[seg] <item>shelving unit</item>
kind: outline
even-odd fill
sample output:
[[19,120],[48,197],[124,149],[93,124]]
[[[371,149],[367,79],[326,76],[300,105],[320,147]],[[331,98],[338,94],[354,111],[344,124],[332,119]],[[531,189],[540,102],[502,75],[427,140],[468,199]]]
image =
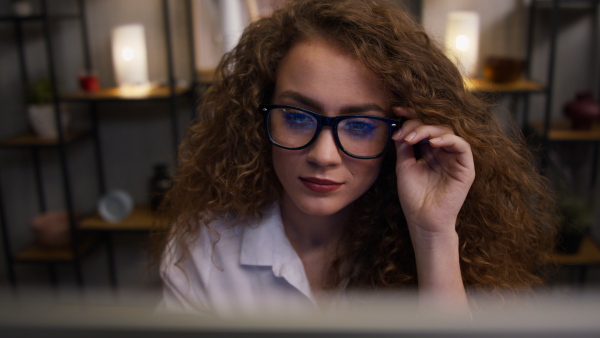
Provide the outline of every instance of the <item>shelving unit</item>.
[[[54,93],[54,106],[56,119],[60,118],[62,104],[83,103],[89,112],[91,130],[59,130],[59,137],[54,140],[42,139],[31,133],[25,133],[0,141],[0,148],[9,151],[21,151],[28,150],[32,152],[38,198],[41,212],[46,211],[44,184],[41,171],[44,164],[39,153],[48,149],[58,149],[61,162],[61,173],[65,195],[65,207],[72,216],[74,210],[71,189],[71,176],[69,171],[66,152],[69,145],[91,139],[93,143],[99,194],[103,195],[107,190],[103,154],[103,144],[100,133],[102,126],[101,105],[108,102],[119,102],[131,104],[152,101],[167,102],[171,130],[173,154],[176,154],[180,136],[178,111],[180,98],[195,95],[197,86],[195,73],[190,87],[181,87],[176,84],[174,73],[174,61],[169,0],[161,0],[166,45],[165,52],[168,76],[166,84],[152,88],[149,93],[139,96],[124,95],[119,88],[105,88],[93,93],[84,92],[58,93],[49,27],[51,21],[68,19],[80,21],[85,69],[92,70],[85,14],[85,0],[77,0],[78,12],[74,15],[60,15],[49,17],[46,4],[47,0],[41,0],[42,13],[26,17],[0,16],[0,24],[14,24],[18,50],[21,62],[20,67],[23,83],[29,83],[29,76],[25,58],[25,40],[21,25],[30,22],[43,22],[44,38],[47,47],[49,74]],[[106,245],[108,256],[109,279],[112,287],[117,286],[116,265],[113,241],[113,234],[127,232],[146,233],[155,227],[165,227],[167,223],[156,217],[146,206],[137,206],[132,214],[122,222],[114,223],[105,222],[96,214],[88,215],[81,220],[70,219],[71,236],[74,240],[70,247],[56,250],[48,250],[33,244],[15,252],[11,246],[10,231],[12,225],[8,224],[1,191],[0,192],[0,224],[11,285],[16,286],[15,263],[41,263],[49,266],[52,282],[56,284],[55,264],[68,262],[74,264],[77,276],[77,284],[83,287],[82,268],[82,258],[101,244]],[[191,24],[191,0],[183,0],[187,10]],[[194,61],[194,50],[190,47],[192,70]],[[93,240],[79,240],[79,238],[90,238]]]
[[[600,0],[533,0],[530,5],[529,12],[529,23],[527,41],[527,50],[528,72],[522,80],[505,84],[495,84],[482,79],[467,79],[464,84],[473,93],[513,95],[513,106],[510,111],[516,113],[516,100],[520,98],[524,102],[522,119],[518,121],[526,136],[530,136],[532,132],[537,135],[541,143],[541,159],[542,169],[545,174],[548,164],[547,150],[557,145],[566,143],[574,146],[578,144],[592,144],[590,186],[595,187],[598,168],[600,135],[600,124],[594,125],[588,130],[573,130],[568,120],[552,121],[553,98],[556,82],[556,58],[560,26],[561,10],[585,11],[583,15],[594,15],[596,33],[592,34],[595,39],[595,56],[592,60],[596,63],[591,68],[596,79],[600,79]],[[533,51],[536,23],[541,11],[545,14],[550,14],[548,65],[546,70],[547,78],[545,85],[532,81],[533,57]],[[580,271],[579,283],[583,284],[585,277],[585,270],[590,266],[600,266],[600,256],[599,245],[589,236],[585,236],[579,251],[576,255],[557,254],[552,255],[550,263],[578,267]],[[531,94],[542,95],[544,99],[543,112],[543,119],[539,121],[532,121],[529,116]],[[596,88],[596,98],[600,98],[600,81]]]
[[[550,141],[562,141],[595,140],[588,131],[580,131],[572,130],[568,133],[565,132],[566,128],[565,124],[552,124],[552,97],[555,89],[556,61],[556,57],[558,45],[558,35],[560,27],[560,16],[561,10],[569,9],[572,10],[586,10],[595,16],[596,26],[599,31],[595,33],[595,45],[600,46],[600,3],[600,0],[535,0],[531,3],[529,15],[528,42],[527,59],[529,62],[528,70],[532,70],[533,54],[533,48],[536,20],[540,10],[551,11],[551,23],[549,41],[550,39],[547,74],[548,76],[547,84],[543,91],[545,95],[544,116],[542,121],[535,121],[530,124],[539,132],[542,137],[543,148],[547,148]],[[597,73],[600,68],[598,65],[598,57],[600,57],[600,47],[596,48],[596,64],[593,70]],[[600,97],[600,85],[596,94]],[[527,123],[531,122],[526,118]]]
[[489,94],[508,95],[512,97],[510,110],[513,115],[513,117],[521,129],[524,129],[527,124],[528,106],[525,105],[521,121],[516,121],[517,117],[517,106],[519,101],[527,102],[530,94],[539,94],[545,91],[544,87],[538,83],[524,78],[518,79],[517,81],[506,83],[497,83],[491,82],[485,79],[477,78],[465,79],[465,85],[468,90],[476,94],[480,93]]
[[[581,144],[587,144],[591,146],[591,170],[589,181],[590,191],[594,190],[598,168],[600,135],[600,125],[594,125],[588,130],[575,130],[571,128],[569,121],[552,121],[553,104],[552,100],[556,89],[556,61],[559,42],[558,37],[560,29],[561,13],[566,10],[578,11],[586,15],[593,15],[595,31],[591,36],[596,40],[592,43],[595,47],[591,70],[595,79],[600,79],[600,0],[534,0],[530,5],[528,39],[528,51],[529,69],[532,70],[533,60],[533,46],[537,17],[543,12],[550,14],[549,49],[547,75],[547,83],[543,92],[545,98],[543,119],[539,121],[527,121],[528,126],[541,138],[542,150],[542,169],[546,172],[548,165],[548,157],[546,152],[553,147],[563,144],[574,146]],[[588,266],[600,266],[600,253],[598,244],[589,236],[585,236],[578,252],[573,255],[555,254],[551,257],[551,263],[566,266],[573,266],[580,269],[579,282],[582,286],[585,281],[585,273]],[[596,88],[596,97],[600,97],[600,81]],[[599,197],[590,195],[592,200]]]
[[[560,15],[562,10],[571,10],[584,11],[588,14],[594,15],[595,25],[597,31],[594,35],[595,55],[595,65],[592,65],[592,70],[597,78],[600,78],[600,63],[598,58],[600,57],[600,0],[537,0],[532,3],[530,11],[530,30],[529,35],[530,47],[533,40],[533,31],[535,27],[536,12],[543,10],[551,11],[552,15],[550,34],[550,52],[548,66],[548,83],[546,93],[546,97],[544,117],[543,121],[530,124],[542,135],[542,144],[545,149],[550,148],[550,143],[563,142],[587,142],[592,144],[592,173],[591,186],[596,185],[595,181],[599,156],[598,146],[599,134],[596,129],[588,130],[572,130],[566,122],[558,123],[551,121],[552,107],[552,96],[555,90],[556,64],[556,57],[558,45],[558,35],[560,28]],[[600,80],[597,89],[596,97],[600,97]],[[532,51],[529,49],[528,54],[531,62]]]
[[[181,87],[159,86],[151,88],[149,92],[142,95],[130,95],[124,94],[118,87],[103,88],[95,92],[87,92],[81,91],[64,95],[62,99],[67,102],[85,102],[91,104],[95,115],[94,127],[98,128],[99,124],[97,113],[97,104],[103,102],[118,101],[125,102],[129,101],[133,102],[169,100],[171,104],[170,110],[171,114],[172,142],[174,151],[176,151],[179,141],[179,137],[177,111],[177,107],[176,100],[181,97],[193,94],[194,83],[191,87]],[[101,192],[106,192],[105,186]]]
[[66,131],[61,128],[61,99],[57,90],[57,76],[55,68],[52,40],[50,34],[52,20],[78,20],[82,33],[84,62],[86,67],[90,69],[89,53],[87,49],[87,36],[85,16],[85,5],[83,0],[77,1],[77,14],[50,16],[48,12],[48,5],[46,0],[42,0],[40,4],[41,10],[40,14],[25,17],[7,16],[0,17],[0,23],[6,23],[14,25],[22,82],[26,85],[31,82],[25,56],[25,39],[23,35],[23,25],[27,23],[41,23],[49,77],[51,83],[55,121],[57,122],[58,135],[57,139],[43,139],[31,133],[19,135],[0,141],[0,149],[25,150],[31,150],[32,154],[39,208],[41,212],[47,211],[45,191],[41,171],[42,164],[40,157],[40,150],[57,149],[60,161],[60,171],[65,199],[64,204],[69,216],[69,226],[71,238],[71,242],[68,247],[56,249],[44,248],[34,243],[20,250],[14,252],[11,244],[9,226],[7,222],[6,215],[3,205],[1,210],[2,216],[1,222],[5,254],[6,254],[9,280],[12,286],[16,286],[15,263],[41,263],[49,265],[52,284],[56,284],[56,278],[54,267],[55,263],[72,263],[75,269],[77,285],[81,287],[83,283],[81,261],[82,257],[95,247],[96,242],[92,240],[80,241],[74,216],[73,199],[67,152],[68,146],[87,137],[92,137],[96,142],[94,131]]
[[[162,0],[162,9],[166,47],[166,54],[168,77],[168,85],[153,87],[147,94],[134,96],[123,94],[119,88],[104,88],[94,93],[80,92],[67,94],[63,97],[66,102],[89,102],[96,112],[98,105],[107,102],[131,102],[168,101],[170,116],[173,154],[176,154],[180,139],[178,127],[179,123],[177,115],[178,109],[178,99],[187,96],[195,97],[199,85],[196,81],[196,75],[192,74],[192,83],[190,87],[177,86],[174,74],[173,50],[170,14],[169,0]],[[136,233],[145,234],[154,229],[167,228],[167,223],[155,215],[148,206],[136,206],[131,214],[121,222],[112,223],[102,220],[97,213],[89,216],[80,221],[78,229],[82,232],[100,234],[106,243],[108,249],[109,275],[111,285],[114,289],[118,285],[114,243],[114,235],[121,233]],[[190,27],[188,28],[191,33],[191,4],[190,0],[185,0],[189,17]],[[100,140],[98,129],[102,124],[98,117],[95,117],[94,124]],[[190,48],[191,54],[190,58],[192,71],[194,67],[194,49]],[[102,193],[107,192],[104,187]],[[106,178],[102,177],[102,183]]]

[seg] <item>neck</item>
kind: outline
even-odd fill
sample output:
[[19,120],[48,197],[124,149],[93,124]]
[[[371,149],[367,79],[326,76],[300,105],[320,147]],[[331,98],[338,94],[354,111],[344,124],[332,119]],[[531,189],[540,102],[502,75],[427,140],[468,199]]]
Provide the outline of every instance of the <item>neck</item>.
[[281,206],[281,214],[284,227],[287,236],[296,251],[300,254],[305,251],[326,250],[335,246],[341,236],[343,228],[343,224],[348,216],[348,212],[347,208],[343,209],[336,213],[331,215],[312,215],[300,210],[285,192],[280,202]]

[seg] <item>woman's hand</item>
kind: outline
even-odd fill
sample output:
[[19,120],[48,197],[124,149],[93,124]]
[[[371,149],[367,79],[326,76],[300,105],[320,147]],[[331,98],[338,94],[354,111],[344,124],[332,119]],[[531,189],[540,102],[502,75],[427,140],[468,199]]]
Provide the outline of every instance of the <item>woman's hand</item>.
[[[454,134],[453,130],[449,126],[425,125],[415,117],[414,113],[405,108],[395,107],[393,113],[407,119],[400,130],[393,135],[397,151],[397,161],[396,168],[399,198],[404,213],[412,236],[433,236],[454,233],[457,217],[475,177],[473,158],[470,146],[464,139]],[[419,147],[420,159],[415,158],[414,146]]]
[[[470,145],[462,138],[454,134],[453,130],[448,126],[426,125],[416,118],[414,112],[396,106],[394,113],[407,119],[400,130],[393,135],[397,151],[396,169],[399,199],[406,219],[415,252],[419,289],[419,302],[420,312],[425,316],[436,314],[464,319],[470,318],[470,312],[460,269],[459,254],[459,239],[455,229],[457,217],[475,177],[474,163]],[[419,148],[420,156],[416,159],[414,145]]]

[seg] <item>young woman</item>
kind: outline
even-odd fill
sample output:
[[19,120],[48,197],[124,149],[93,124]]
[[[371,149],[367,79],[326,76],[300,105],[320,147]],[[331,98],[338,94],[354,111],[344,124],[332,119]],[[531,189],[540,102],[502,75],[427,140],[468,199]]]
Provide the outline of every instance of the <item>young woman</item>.
[[344,303],[350,290],[395,290],[409,287],[418,290],[420,308],[429,309],[451,305],[453,312],[469,314],[466,290],[491,292],[528,290],[543,281],[534,273],[551,248],[553,232],[552,204],[543,178],[536,172],[531,155],[516,132],[510,138],[499,128],[487,106],[466,90],[459,72],[436,45],[404,12],[384,2],[354,1],[298,1],[247,27],[237,47],[224,57],[200,108],[198,122],[189,128],[181,148],[178,171],[165,206],[173,225],[164,240],[161,273],[164,283],[164,303],[169,310],[209,311],[221,314],[336,306]]

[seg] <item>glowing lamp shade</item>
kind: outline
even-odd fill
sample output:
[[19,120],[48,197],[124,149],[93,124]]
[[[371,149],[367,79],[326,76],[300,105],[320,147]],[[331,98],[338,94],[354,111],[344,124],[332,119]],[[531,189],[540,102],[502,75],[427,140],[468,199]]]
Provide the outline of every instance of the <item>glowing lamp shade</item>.
[[114,28],[112,32],[112,45],[113,63],[115,74],[115,78],[117,83],[123,95],[142,95],[148,92],[150,85],[148,77],[147,54],[144,27],[140,24],[129,24]]
[[463,76],[468,77],[475,75],[478,60],[479,42],[479,16],[476,12],[464,11],[457,11],[448,13],[445,40],[446,51],[449,58],[457,65]]

